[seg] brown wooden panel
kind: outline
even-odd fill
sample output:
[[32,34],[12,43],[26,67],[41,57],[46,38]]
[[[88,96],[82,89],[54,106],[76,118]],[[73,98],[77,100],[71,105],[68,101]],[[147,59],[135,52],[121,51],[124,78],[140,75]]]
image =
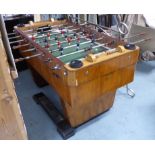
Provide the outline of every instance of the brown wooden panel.
[[100,71],[102,75],[108,74],[117,70],[124,67],[129,66],[136,63],[138,59],[139,52],[137,51],[131,51],[133,52],[126,53],[123,55],[121,55],[117,57],[115,57],[111,59],[104,61],[100,64],[101,68]]
[[99,64],[94,64],[96,65],[93,65],[89,67],[85,67],[77,71],[76,71],[75,75],[76,73],[76,77],[75,77],[78,82],[78,84],[81,84],[85,82],[89,82],[89,81],[94,79],[100,76],[100,75],[99,69],[100,70],[99,66],[100,68]]
[[130,65],[132,66],[129,66],[120,70],[119,72],[120,76],[120,82],[119,87],[120,87],[129,83],[133,81],[134,77],[135,65]]
[[89,104],[89,102],[92,102],[96,100],[96,98],[97,98],[101,95],[100,90],[100,78],[101,77],[97,78],[88,82],[82,84],[78,86],[70,87],[71,101],[71,105],[72,107],[76,106],[77,103],[80,106],[84,104]]
[[114,72],[113,72],[107,75],[101,77],[101,91],[103,94],[108,91],[116,89],[119,87],[120,80],[120,76],[118,71]]
[[102,93],[104,93],[108,91],[116,89],[133,81],[134,73],[134,65],[133,65],[123,68],[120,69],[114,72],[113,72],[101,77],[101,89]]
[[0,139],[22,139],[27,139],[27,135],[26,130],[22,116],[20,109],[20,108],[17,97],[15,92],[14,87],[13,81],[10,74],[10,71],[5,52],[1,38],[0,39]]
[[78,100],[74,105],[73,107],[68,105],[69,104],[65,104],[67,112],[67,116],[70,123],[72,127],[75,127],[79,125],[100,114],[111,108],[111,107],[113,104],[114,99],[115,95],[115,91],[110,91],[112,92],[108,92],[97,98],[96,98],[95,102],[94,100],[89,102],[90,103],[79,105],[78,102],[79,104]]

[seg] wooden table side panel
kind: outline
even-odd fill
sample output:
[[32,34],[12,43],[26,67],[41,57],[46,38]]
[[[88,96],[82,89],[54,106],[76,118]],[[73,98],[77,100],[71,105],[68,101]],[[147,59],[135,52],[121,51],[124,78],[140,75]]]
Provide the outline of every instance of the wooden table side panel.
[[89,104],[89,102],[93,102],[93,101],[95,102],[97,98],[101,96],[102,95],[101,92],[101,81],[100,77],[97,78],[92,80],[77,86],[70,86],[69,89],[70,93],[69,91],[71,98],[71,103],[72,107],[76,107],[77,103],[80,107],[80,105]]
[[122,68],[116,71],[109,74],[98,77],[90,81],[88,81],[77,86],[70,86],[69,92],[71,99],[71,104],[73,108],[76,104],[82,105],[83,104],[89,104],[89,102],[94,101],[99,97],[105,93],[112,90],[115,90],[120,87],[124,85],[133,81],[134,75],[135,65],[131,65],[124,68]]
[[121,87],[133,81],[134,75],[135,65],[130,65],[130,66],[120,69],[115,72],[113,72],[104,76],[101,77],[101,87],[102,87],[101,89],[102,93],[106,93],[105,92],[113,90]]
[[83,123],[96,116],[104,112],[112,107],[114,100],[116,91],[112,91],[104,94],[98,98],[97,99],[94,103],[94,101],[90,101],[89,104],[84,104],[82,105],[78,104],[79,102],[73,107],[72,107],[67,104],[66,103],[66,108],[68,116],[68,120],[70,123],[72,127],[74,127],[78,126]]
[[101,76],[107,75],[120,69],[131,65],[136,63],[138,59],[139,51],[131,51],[133,52],[126,53],[123,55],[118,56],[104,61],[103,62],[95,63],[95,64],[90,66],[84,67],[80,69],[72,71],[68,71],[68,75],[67,77],[68,79],[67,84],[70,86],[76,86],[92,80]]
[[[68,114],[70,123],[74,126],[78,125],[78,123],[86,121],[89,118],[87,117],[91,118],[96,115],[102,112],[103,112],[111,107],[113,103],[114,96],[113,95],[112,99],[108,98],[109,96],[105,95],[112,91],[126,84],[127,84],[133,80],[134,74],[135,65],[131,65],[126,67],[125,67],[118,70],[109,74],[84,83],[78,86],[73,87],[71,86],[70,88],[71,106],[68,106],[66,103],[67,108],[67,110],[66,108]],[[98,104],[98,100],[100,100],[100,107]],[[102,96],[105,96],[106,99],[102,98]],[[100,98],[101,98],[103,99],[101,101]]]

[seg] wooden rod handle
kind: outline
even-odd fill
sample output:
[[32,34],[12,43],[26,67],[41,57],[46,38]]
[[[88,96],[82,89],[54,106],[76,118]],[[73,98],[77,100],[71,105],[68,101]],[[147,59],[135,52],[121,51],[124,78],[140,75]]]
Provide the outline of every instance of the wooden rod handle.
[[43,54],[34,54],[36,55],[29,56],[22,58],[15,59],[15,63],[20,62],[22,61],[31,59],[39,56]]

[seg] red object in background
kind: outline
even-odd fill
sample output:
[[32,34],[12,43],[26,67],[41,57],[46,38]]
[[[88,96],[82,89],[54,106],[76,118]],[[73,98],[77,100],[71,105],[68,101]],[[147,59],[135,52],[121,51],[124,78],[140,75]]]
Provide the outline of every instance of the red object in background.
[[78,36],[77,41],[80,42],[80,38]]
[[50,37],[50,33],[47,33],[47,37]]
[[90,34],[86,34],[86,37],[89,38],[90,36]]
[[66,31],[61,31],[61,34],[64,34],[65,32]]
[[69,44],[72,40],[69,36],[67,39],[67,40]]
[[31,39],[34,41],[35,40],[35,36],[34,38],[33,34]]
[[58,45],[58,49],[60,49],[61,45]]
[[50,46],[48,43],[45,47],[45,48],[49,48]]
[[61,45],[60,41],[58,41],[57,44],[59,47]]

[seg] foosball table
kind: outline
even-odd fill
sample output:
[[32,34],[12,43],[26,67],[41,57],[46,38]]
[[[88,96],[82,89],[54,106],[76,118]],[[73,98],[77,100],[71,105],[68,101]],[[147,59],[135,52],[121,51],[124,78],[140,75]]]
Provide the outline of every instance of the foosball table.
[[[32,72],[35,82],[40,85],[45,82],[52,86],[60,97],[64,113],[65,118],[71,127],[76,127],[111,108],[113,104],[117,88],[121,87],[133,81],[134,77],[135,66],[137,62],[139,54],[139,47],[132,44],[128,44],[118,38],[107,36],[105,33],[96,31],[90,24],[79,24],[73,23],[67,20],[63,20],[61,21],[53,21],[32,23],[31,25],[15,27],[15,32],[18,44],[12,48],[19,49],[23,58],[16,60],[17,61],[26,60]],[[46,110],[48,111],[48,106],[46,106]],[[9,43],[14,44],[16,41]],[[40,79],[40,82],[36,82]]]

